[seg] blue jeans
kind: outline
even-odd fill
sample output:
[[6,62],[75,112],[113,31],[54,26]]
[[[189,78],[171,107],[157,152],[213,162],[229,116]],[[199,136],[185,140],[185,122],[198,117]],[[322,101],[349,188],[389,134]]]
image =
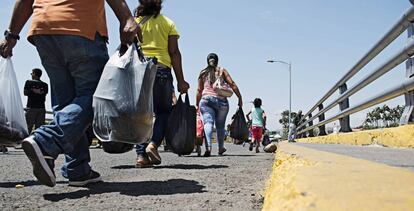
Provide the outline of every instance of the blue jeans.
[[200,102],[200,109],[202,116],[204,125],[204,129],[206,137],[206,148],[212,146],[212,141],[213,127],[215,123],[216,128],[217,138],[219,150],[224,147],[225,125],[226,118],[229,110],[229,106],[228,102],[226,98],[219,98],[211,96],[207,96],[202,98]]
[[[172,94],[174,90],[172,73],[170,68],[158,67],[156,77],[154,82],[153,91],[153,101],[155,117],[155,121],[153,129],[153,134],[151,139],[151,143],[158,147],[162,144],[161,143],[165,136],[168,121],[172,108]],[[148,145],[148,143],[144,143],[136,145],[136,151],[137,155],[146,155],[145,149]]]
[[42,126],[34,132],[34,139],[40,146],[44,153],[55,158],[60,154],[65,154],[65,162],[61,170],[62,175],[66,178],[73,179],[89,174],[91,168],[89,164],[90,160],[89,145],[85,132],[87,128],[91,123],[93,118],[92,105],[92,98],[98,83],[104,67],[109,58],[105,38],[97,34],[94,41],[88,39],[80,36],[68,35],[37,35],[33,37],[33,43],[36,47],[44,67],[50,79],[51,85],[51,96],[54,115],[53,120],[47,125]]

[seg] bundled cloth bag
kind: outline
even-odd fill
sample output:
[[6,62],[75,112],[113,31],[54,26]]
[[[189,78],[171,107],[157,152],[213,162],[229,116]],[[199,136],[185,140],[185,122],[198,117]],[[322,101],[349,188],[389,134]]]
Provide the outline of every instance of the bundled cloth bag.
[[139,45],[136,43],[128,47],[122,45],[110,58],[106,65],[96,90],[93,97],[93,107],[94,111],[93,128],[96,137],[101,140],[105,151],[111,153],[122,153],[131,150],[134,144],[139,144],[149,140],[152,134],[153,122],[153,88],[156,72],[156,58],[149,59],[145,58]]
[[180,94],[177,104],[173,108],[168,121],[168,126],[166,132],[166,139],[167,145],[171,147],[171,150],[175,153],[179,155],[187,155],[191,154],[194,149],[195,142],[196,138],[196,108],[190,105],[188,93],[187,95],[186,93],[185,102],[182,101],[182,94]]
[[12,62],[10,58],[5,59],[0,57],[0,88],[1,92],[0,97],[0,145],[10,146],[14,146],[19,144],[24,138],[28,136],[27,124],[26,123],[23,105],[22,103],[17,81]]
[[231,124],[230,125],[230,137],[231,137],[236,140],[235,143],[236,144],[241,144],[246,141],[248,141],[249,134],[249,130],[247,124],[244,113],[241,107],[240,106],[234,115],[233,115]]
[[277,151],[277,145],[275,143],[272,143],[268,144],[265,148],[264,146],[264,151],[268,153],[273,153]]

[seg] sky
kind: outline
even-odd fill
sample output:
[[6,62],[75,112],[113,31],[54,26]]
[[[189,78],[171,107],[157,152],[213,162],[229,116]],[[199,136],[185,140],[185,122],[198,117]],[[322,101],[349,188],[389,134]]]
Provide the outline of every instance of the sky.
[[[346,1],[330,0],[262,0],[258,1],[238,0],[211,0],[207,1],[195,0],[165,0],[162,13],[174,21],[180,33],[179,46],[182,54],[185,79],[190,83],[190,96],[194,105],[198,74],[206,65],[206,55],[211,52],[217,53],[220,58],[219,65],[227,69],[239,87],[243,97],[244,104],[243,109],[247,112],[252,106],[251,101],[258,96],[263,100],[263,107],[268,117],[268,127],[273,130],[282,128],[278,121],[281,111],[289,108],[289,73],[286,65],[265,62],[270,59],[280,60],[292,63],[292,110],[306,112],[376,43],[411,6],[408,0],[350,0]],[[25,39],[30,22],[29,20],[22,32],[22,38],[14,50],[13,60],[20,89],[22,89],[25,81],[30,78],[31,69],[37,67],[43,68],[35,48]],[[401,82],[405,76],[405,65],[401,64],[378,80],[350,98],[350,105],[361,102],[366,98]],[[402,48],[407,42],[406,33],[404,33],[359,73],[349,81],[348,87],[352,86]],[[119,23],[108,5],[106,10],[109,33],[109,54],[112,54],[119,43]],[[0,30],[7,29],[14,4],[14,0],[2,0],[0,11]],[[351,116],[351,126],[361,125],[367,111],[363,111]],[[237,97],[229,98],[230,108],[228,121],[237,108]],[[386,103],[392,106],[404,103],[403,96]],[[137,1],[126,0],[131,10],[137,6]],[[337,107],[326,114],[327,118],[339,111]],[[340,94],[336,93],[326,102],[328,103]],[[50,108],[50,96],[47,97],[47,108]],[[41,78],[49,83],[46,75]],[[22,96],[23,104],[28,100]]]

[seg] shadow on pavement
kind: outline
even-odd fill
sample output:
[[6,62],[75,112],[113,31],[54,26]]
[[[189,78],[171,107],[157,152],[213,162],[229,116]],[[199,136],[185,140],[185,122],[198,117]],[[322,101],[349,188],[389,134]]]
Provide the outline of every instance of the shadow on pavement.
[[252,157],[257,155],[251,154],[225,154],[220,156],[218,155],[213,155],[215,154],[211,155],[211,156],[206,158],[206,157],[194,155],[183,156],[183,157],[194,158],[200,158],[204,159],[213,158],[230,157]]
[[241,155],[233,154],[226,154],[223,156],[234,157],[253,157],[258,155],[256,154],[239,154]]
[[136,168],[135,165],[118,165],[120,166],[114,166],[110,168],[112,169],[135,169]]
[[161,166],[155,166],[154,169],[173,169],[190,170],[196,170],[213,169],[228,168],[228,166],[224,165],[207,165],[189,164],[175,164],[177,165]]
[[395,165],[396,167],[407,168],[414,168],[414,165]]
[[175,179],[164,181],[153,181],[131,182],[106,182],[87,186],[87,189],[82,189],[72,192],[65,193],[47,194],[43,195],[44,199],[49,201],[56,202],[63,200],[72,199],[78,199],[94,195],[108,193],[118,193],[122,195],[134,196],[153,195],[168,195],[181,194],[202,193],[207,191],[202,190],[206,187],[201,185],[196,181],[193,180]]
[[[189,164],[177,164],[175,165],[163,166],[159,166],[149,167],[147,168],[160,169],[172,169],[191,170],[196,170],[213,169],[228,168],[228,166],[224,165],[207,165]],[[114,166],[110,168],[112,169],[135,169],[137,168],[133,165],[118,165],[120,166]]]
[[[41,186],[41,185],[38,181],[32,180],[28,180],[30,181],[13,182],[0,182],[0,188],[15,188],[16,185],[22,185],[26,187],[35,186]],[[66,184],[69,182],[63,181],[58,181],[55,183],[60,184]]]

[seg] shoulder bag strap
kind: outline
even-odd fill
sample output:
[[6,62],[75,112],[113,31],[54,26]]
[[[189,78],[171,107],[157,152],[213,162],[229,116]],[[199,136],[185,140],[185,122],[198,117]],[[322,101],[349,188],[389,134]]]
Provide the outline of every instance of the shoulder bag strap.
[[[134,44],[136,49],[138,53],[139,59],[140,57],[141,62],[144,62],[146,60],[145,57],[144,52],[143,54],[142,49],[138,39],[137,38],[136,36],[134,39],[134,43],[132,44]],[[142,28],[142,26],[153,16],[144,16],[142,20],[138,23],[139,27]]]
[[223,78],[224,68],[220,67],[219,72],[220,75],[219,75],[222,80],[223,83],[227,84],[227,82],[225,78],[224,76]]
[[139,25],[140,29],[152,16],[144,16],[142,20],[140,21],[138,25]]

